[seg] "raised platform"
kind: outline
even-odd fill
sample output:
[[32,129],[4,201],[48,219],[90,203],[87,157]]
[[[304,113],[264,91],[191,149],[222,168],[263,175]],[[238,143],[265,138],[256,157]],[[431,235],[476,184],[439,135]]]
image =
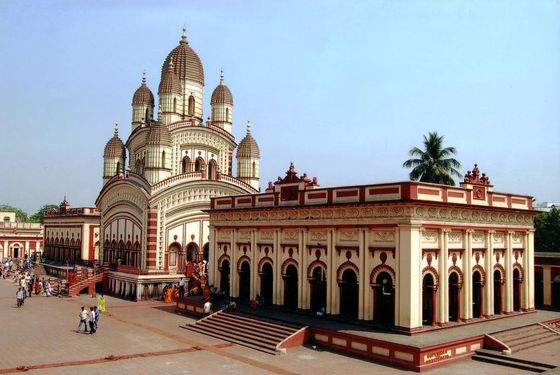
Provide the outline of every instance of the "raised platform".
[[[354,355],[390,365],[414,371],[421,371],[475,355],[475,351],[485,347],[486,334],[501,332],[542,322],[560,320],[560,313],[540,310],[529,314],[509,315],[501,319],[481,319],[471,324],[464,324],[426,331],[412,336],[397,331],[385,330],[368,325],[356,324],[347,322],[316,317],[302,313],[268,308],[254,310],[241,304],[237,309],[246,314],[295,325],[309,327],[307,336],[310,343],[335,351]],[[188,299],[178,302],[183,308],[177,310],[195,315],[202,314],[202,300]]]

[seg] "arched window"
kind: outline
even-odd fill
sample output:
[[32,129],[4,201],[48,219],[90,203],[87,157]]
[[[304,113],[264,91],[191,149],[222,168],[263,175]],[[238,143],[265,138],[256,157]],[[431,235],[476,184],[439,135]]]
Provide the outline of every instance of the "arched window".
[[145,115],[144,120],[145,122],[149,121],[150,117],[149,116],[149,107],[147,107],[145,111]]
[[225,121],[229,121],[229,108],[226,108],[226,114]]
[[165,161],[165,151],[162,151],[161,160],[161,166],[162,168],[166,168]]
[[194,115],[195,107],[195,100],[193,96],[191,95],[188,100],[188,114],[190,115]]
[[115,175],[117,175],[119,173],[120,169],[120,162],[117,162]]
[[195,172],[201,172],[202,170],[203,165],[204,161],[202,158],[197,158],[195,162]]
[[215,180],[217,176],[217,164],[215,160],[210,160],[210,161],[208,164],[208,179]]
[[173,98],[173,112],[177,112],[177,98]]
[[252,164],[252,176],[253,178],[256,177],[256,162],[253,161]]
[[190,172],[191,166],[191,162],[189,157],[188,156],[184,156],[182,162],[182,174]]

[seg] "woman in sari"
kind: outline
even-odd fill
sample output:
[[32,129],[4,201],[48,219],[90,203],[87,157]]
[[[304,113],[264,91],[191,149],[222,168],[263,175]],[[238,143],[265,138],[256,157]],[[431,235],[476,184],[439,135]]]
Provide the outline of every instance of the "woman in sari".
[[105,311],[105,298],[103,294],[100,294],[99,298],[98,296],[98,308],[99,312],[104,313]]

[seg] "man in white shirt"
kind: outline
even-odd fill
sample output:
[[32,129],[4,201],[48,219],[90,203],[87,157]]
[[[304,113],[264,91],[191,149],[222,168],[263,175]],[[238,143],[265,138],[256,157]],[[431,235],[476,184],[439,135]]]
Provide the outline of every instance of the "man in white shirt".
[[76,332],[79,333],[82,323],[84,326],[84,332],[88,333],[88,317],[89,315],[87,310],[82,306],[79,315],[80,321],[77,328]]
[[212,303],[209,301],[207,301],[204,305],[203,311],[205,315],[209,315],[211,312],[212,307]]

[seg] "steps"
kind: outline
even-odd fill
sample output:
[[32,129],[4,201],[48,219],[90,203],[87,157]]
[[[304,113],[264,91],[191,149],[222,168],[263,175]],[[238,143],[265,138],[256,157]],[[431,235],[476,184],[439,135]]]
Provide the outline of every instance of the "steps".
[[513,353],[526,349],[558,340],[560,340],[560,335],[537,324],[518,328],[511,330],[492,334],[492,336],[506,344],[511,349]]
[[191,331],[210,336],[244,346],[270,354],[276,354],[281,350],[279,345],[287,339],[292,337],[300,332],[303,327],[275,323],[239,313],[220,311],[186,326],[180,326]]
[[475,354],[472,358],[473,360],[505,366],[532,372],[541,373],[548,371],[555,368],[555,366],[532,361],[525,360],[508,356],[495,351],[484,349],[476,350]]

